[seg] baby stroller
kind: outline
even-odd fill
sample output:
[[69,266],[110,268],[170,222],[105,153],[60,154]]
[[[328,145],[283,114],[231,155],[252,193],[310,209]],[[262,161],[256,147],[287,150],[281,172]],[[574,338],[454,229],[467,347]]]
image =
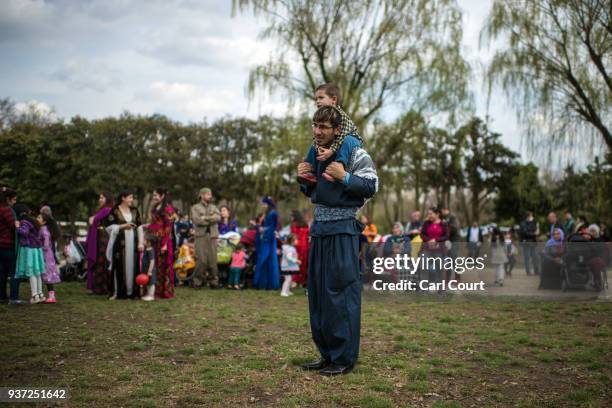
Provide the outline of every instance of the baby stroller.
[[87,275],[86,262],[86,253],[81,243],[72,236],[69,235],[64,238],[67,243],[64,247],[63,252],[64,260],[61,264],[60,269],[60,276],[62,281],[81,281],[85,280]]
[[232,254],[236,246],[240,241],[240,234],[236,232],[229,232],[219,236],[217,243],[217,261],[219,278],[223,287],[227,283],[229,275],[229,268],[232,258]]
[[587,241],[579,234],[573,234],[568,240],[566,252],[563,258],[563,266],[561,269],[562,277],[561,288],[563,292],[573,289],[587,290],[592,280],[592,275],[590,266],[590,262],[593,257],[591,243]]

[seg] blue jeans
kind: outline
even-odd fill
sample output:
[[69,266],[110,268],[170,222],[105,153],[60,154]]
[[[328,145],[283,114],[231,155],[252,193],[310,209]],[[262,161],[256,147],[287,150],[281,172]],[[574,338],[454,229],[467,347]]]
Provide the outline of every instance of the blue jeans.
[[0,300],[6,300],[7,296],[6,287],[8,278],[11,277],[10,290],[10,300],[17,300],[19,296],[20,279],[15,279],[16,257],[15,249],[0,248]]
[[539,262],[537,254],[536,247],[537,243],[533,242],[523,242],[523,249],[524,263],[527,275],[531,274],[530,264],[533,263],[533,267],[535,274],[539,274]]

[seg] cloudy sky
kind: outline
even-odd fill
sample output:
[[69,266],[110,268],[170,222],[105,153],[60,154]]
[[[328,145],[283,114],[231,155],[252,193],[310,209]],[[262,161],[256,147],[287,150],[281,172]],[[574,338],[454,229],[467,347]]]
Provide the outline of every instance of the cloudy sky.
[[[54,1],[30,0],[0,0],[0,97],[8,97],[19,103],[35,101],[53,108],[59,116],[67,118],[76,115],[92,118],[116,115],[125,110],[140,114],[161,113],[179,121],[199,121],[204,117],[212,119],[225,115],[256,117],[260,114],[282,114],[288,106],[278,99],[261,97],[249,103],[244,90],[249,70],[254,66],[267,60],[273,44],[259,41],[256,36],[266,23],[244,13],[231,18],[231,0],[130,1],[126,0],[60,0]],[[491,2],[487,0],[458,0],[464,12],[464,39],[465,55],[475,68],[473,90],[476,96],[476,114],[483,116],[487,113],[485,103],[480,66],[489,59],[492,51],[478,48],[478,35]],[[520,150],[520,131],[513,111],[500,93],[496,92],[489,110],[493,129],[503,134],[504,143],[516,150]]]

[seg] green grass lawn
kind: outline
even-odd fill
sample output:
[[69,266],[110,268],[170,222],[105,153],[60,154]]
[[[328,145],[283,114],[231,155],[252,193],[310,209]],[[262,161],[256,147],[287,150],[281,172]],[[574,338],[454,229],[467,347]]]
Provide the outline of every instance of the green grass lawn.
[[108,301],[103,297],[86,296],[82,283],[66,283],[58,286],[59,301],[57,305],[0,306],[1,386],[66,387],[70,390],[69,406],[179,406],[313,406],[389,407],[423,406],[442,407],[525,406],[609,406],[612,396],[612,303],[536,302],[451,297],[363,294],[361,358],[353,374],[331,378],[300,370],[296,365],[317,356],[310,337],[306,298],[300,289],[290,298],[280,298],[277,292],[177,289],[177,299],[148,303],[140,301]]

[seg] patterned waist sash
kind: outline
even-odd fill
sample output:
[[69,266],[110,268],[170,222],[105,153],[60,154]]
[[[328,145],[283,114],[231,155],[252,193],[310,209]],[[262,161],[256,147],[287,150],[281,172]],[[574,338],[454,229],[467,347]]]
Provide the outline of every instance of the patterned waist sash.
[[350,219],[354,219],[360,207],[328,207],[321,205],[316,205],[314,211],[314,220],[321,222],[341,220]]

